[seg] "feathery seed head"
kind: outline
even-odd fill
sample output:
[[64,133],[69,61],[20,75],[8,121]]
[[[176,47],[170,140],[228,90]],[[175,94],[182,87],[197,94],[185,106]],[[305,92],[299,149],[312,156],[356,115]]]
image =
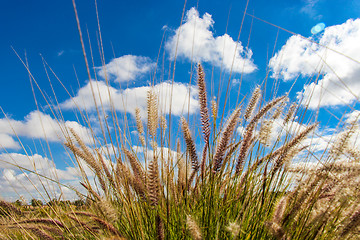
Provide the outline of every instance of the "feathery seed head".
[[147,96],[147,106],[148,118],[148,122],[147,126],[149,131],[149,134],[154,137],[156,134],[157,127],[158,123],[158,107],[157,96],[154,92],[153,90],[149,90]]
[[232,114],[227,121],[218,144],[216,148],[216,151],[214,156],[214,160],[213,171],[216,172],[221,168],[226,149],[228,145],[234,131],[239,120],[241,110],[238,107]]
[[201,117],[202,129],[204,137],[205,144],[209,141],[210,129],[210,122],[209,113],[207,105],[207,97],[205,79],[203,69],[200,63],[199,62],[198,69],[198,87],[199,91],[198,92],[199,96],[200,112]]
[[143,135],[139,135],[139,139],[142,146],[145,146],[146,143],[145,138]]
[[141,136],[144,132],[143,123],[142,123],[140,114],[140,110],[137,106],[135,109],[135,111],[136,123],[138,132]]
[[218,109],[217,103],[214,99],[212,100],[211,101],[211,105],[212,117],[215,119],[217,117]]
[[350,218],[350,219],[348,223],[343,229],[340,235],[343,237],[344,237],[350,233],[353,229],[360,225],[360,209],[358,209],[358,210],[354,212]]
[[167,121],[165,117],[163,116],[161,116],[160,119],[160,125],[163,130],[165,130],[167,127]]
[[249,120],[251,117],[261,96],[261,91],[259,87],[256,87],[254,91],[247,107],[245,113],[244,118],[247,120]]
[[351,138],[354,134],[358,127],[357,125],[351,124],[346,131],[342,132],[338,138],[332,146],[329,152],[333,159],[337,159],[340,155],[345,153],[349,149],[350,141]]
[[290,107],[287,113],[287,114],[284,119],[284,124],[288,123],[290,121],[294,114],[297,108],[297,104],[295,103],[293,103]]
[[191,235],[194,240],[201,240],[202,238],[202,234],[200,229],[195,220],[193,219],[191,215],[187,215],[186,223],[187,227],[188,228]]
[[232,237],[235,238],[239,235],[240,231],[241,228],[239,224],[235,222],[230,222],[228,226],[226,228],[227,231],[231,233]]
[[275,109],[275,111],[272,116],[272,120],[273,118],[274,120],[279,118],[283,111],[284,107],[289,100],[287,96],[286,99],[282,101],[280,105]]
[[198,157],[197,157],[195,144],[193,139],[187,122],[184,117],[181,118],[182,128],[185,140],[187,146],[187,150],[191,159],[192,167],[194,171],[196,171],[198,170],[200,166],[199,165]]
[[158,205],[160,193],[160,183],[158,166],[157,159],[154,159],[150,162],[149,167],[149,171],[148,176],[149,174],[148,185],[148,191],[151,205],[154,206]]
[[272,131],[273,124],[273,120],[265,120],[261,126],[259,133],[259,139],[260,143],[264,144],[266,146],[270,145],[269,144],[270,139]]
[[273,222],[278,223],[280,223],[286,208],[287,203],[288,199],[286,196],[283,196],[278,202],[275,208],[274,214],[273,217]]
[[164,225],[162,220],[160,216],[158,215],[156,215],[155,222],[156,222],[157,238],[159,240],[164,240],[165,238],[164,229]]

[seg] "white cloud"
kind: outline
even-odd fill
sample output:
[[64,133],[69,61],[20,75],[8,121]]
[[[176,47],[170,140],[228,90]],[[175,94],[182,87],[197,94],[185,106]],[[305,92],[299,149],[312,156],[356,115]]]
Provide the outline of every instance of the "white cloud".
[[[8,201],[13,201],[19,198],[19,194],[23,196],[28,200],[35,198],[47,201],[56,197],[73,200],[79,198],[75,191],[62,185],[70,186],[71,188],[75,188],[81,193],[86,194],[86,190],[80,185],[81,177],[81,172],[78,165],[71,167],[69,166],[64,169],[60,169],[48,158],[37,154],[31,155],[27,155],[16,153],[2,153],[0,156],[0,196],[4,198]],[[91,184],[96,188],[95,183],[95,176],[93,171],[88,166],[84,160],[78,158],[78,160]],[[112,162],[102,155],[109,169],[114,169],[111,166]],[[45,191],[50,195],[50,199],[48,199]]]
[[64,50],[60,50],[57,54],[58,57],[62,56],[64,54]]
[[[279,118],[274,120],[268,119],[263,119],[266,120],[271,120],[272,122],[272,126],[270,135],[269,140],[270,144],[276,143],[274,142],[282,139],[286,136],[294,136],[303,131],[308,126],[305,124],[303,124],[296,121],[290,121],[286,123],[285,123],[283,118]],[[239,133],[242,137],[245,133],[246,128],[243,126],[239,126],[237,129],[237,133]],[[253,135],[259,137],[260,131],[260,126],[259,128],[254,130]]]
[[20,149],[20,147],[19,143],[15,141],[12,137],[6,134],[0,133],[0,148],[11,149]]
[[[100,95],[104,109],[109,109],[112,101],[116,110],[123,112],[127,112],[135,115],[135,107],[139,108],[143,117],[146,116],[147,96],[147,92],[152,89],[157,93],[159,100],[159,109],[164,114],[168,114],[170,111],[170,104],[171,106],[171,113],[174,115],[180,115],[189,111],[190,114],[195,113],[198,109],[197,89],[191,85],[190,90],[188,85],[180,83],[173,83],[165,82],[158,84],[153,87],[147,86],[132,88],[128,88],[123,90],[119,90],[111,86],[107,86],[105,82],[101,81],[92,81],[94,92],[98,106],[100,107],[99,95]],[[61,107],[68,109],[74,108],[77,106],[83,110],[85,109],[90,110],[96,108],[91,90],[90,82],[78,91],[77,95],[73,98],[68,100],[61,104]],[[111,100],[110,102],[109,93],[110,92]]]
[[[350,104],[355,100],[358,100],[360,95],[360,65],[358,61],[360,60],[360,46],[358,43],[360,40],[360,19],[354,20],[350,19],[343,24],[333,26],[326,28],[319,41],[319,45],[297,35],[290,37],[287,42],[277,54],[270,60],[269,65],[273,72],[272,77],[279,77],[286,81],[294,79],[300,75],[304,77],[310,77],[319,74],[323,77],[316,83],[314,82],[304,87],[303,92],[298,92],[298,98],[303,99],[303,104],[309,104],[309,108]],[[329,49],[337,51],[335,52]],[[342,55],[336,52],[342,53]],[[354,61],[348,58],[354,59]]]
[[37,139],[46,139],[53,142],[60,142],[64,141],[64,129],[70,127],[74,129],[83,139],[85,143],[91,143],[91,139],[89,137],[87,128],[74,121],[58,121],[54,119],[49,115],[38,111],[33,111],[28,114],[22,121],[11,119],[4,118],[0,119],[0,146],[6,148],[19,149],[19,144],[10,136],[15,136],[32,138]]
[[104,79],[106,73],[107,78],[119,82],[125,82],[133,80],[149,72],[156,65],[147,57],[138,56],[130,55],[125,55],[118,58],[113,59],[107,64],[103,67],[98,67],[98,75]]
[[347,123],[351,123],[360,121],[360,112],[359,110],[356,110],[352,111],[352,112],[345,115],[346,121]]
[[[359,115],[360,111],[356,110],[346,115],[344,121],[345,125],[340,129],[331,128],[327,128],[322,131],[316,131],[313,135],[309,135],[307,139],[302,142],[302,146],[309,145],[308,150],[314,154],[321,160],[321,156],[325,150],[329,150],[334,143],[339,140],[340,137],[348,130],[347,126],[351,127],[354,121],[359,121]],[[349,139],[349,146],[355,150],[360,149],[360,129],[355,126],[353,128],[353,133]],[[315,154],[319,152],[321,154]]]
[[187,13],[184,22],[182,26],[176,30],[176,34],[170,38],[166,45],[167,50],[169,50],[171,58],[174,58],[176,51],[178,56],[197,61],[208,62],[218,67],[223,66],[228,71],[233,70],[233,72],[242,73],[250,73],[257,69],[251,58],[252,56],[252,51],[243,47],[241,42],[236,42],[227,34],[220,36],[214,37],[213,32],[210,30],[213,26],[214,22],[210,14],[206,13],[200,19],[199,14],[195,8],[191,8]]
[[305,0],[305,4],[300,10],[301,13],[304,13],[310,16],[311,18],[316,19],[321,19],[322,17],[322,15],[318,15],[318,12],[316,8],[316,4],[320,1],[318,0]]
[[0,168],[13,169],[17,169],[19,168],[10,164],[18,165],[26,169],[31,169],[33,170],[34,168],[41,171],[41,170],[48,169],[50,165],[52,165],[50,160],[38,154],[35,154],[31,156],[27,156],[22,154],[16,153],[2,153],[0,156],[1,161],[0,162]]
[[[155,156],[159,158],[163,158],[166,161],[170,162],[172,160],[171,159],[175,162],[176,162],[177,156],[177,152],[170,149],[171,148],[163,147],[157,147],[155,150],[146,148],[141,146],[133,146],[133,148],[137,154],[141,153],[140,155],[140,159],[143,160],[144,156],[147,159],[154,159]],[[146,163],[143,161],[141,161],[142,165]]]
[[[6,198],[8,200],[14,200],[20,198],[17,194],[25,196],[26,199],[36,198],[41,199],[46,196],[43,187],[45,187],[50,195],[56,195],[59,197],[62,191],[67,192],[65,198],[70,199],[76,198],[75,192],[67,191],[62,186],[61,191],[57,182],[49,181],[41,176],[45,176],[56,181],[68,184],[69,183],[76,185],[79,183],[79,173],[75,167],[68,167],[64,170],[58,169],[51,160],[38,154],[31,155],[31,156],[15,153],[4,153],[0,155],[0,188],[1,196]],[[25,171],[21,171],[17,166],[36,172],[36,173]]]

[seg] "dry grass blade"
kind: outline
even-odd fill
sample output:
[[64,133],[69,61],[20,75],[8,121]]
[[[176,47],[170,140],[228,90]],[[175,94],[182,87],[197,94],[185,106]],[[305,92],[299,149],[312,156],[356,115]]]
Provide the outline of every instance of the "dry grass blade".
[[[31,224],[32,225],[27,224],[21,225],[18,224],[14,226],[10,226],[9,229],[19,229],[32,232],[37,238],[47,240],[54,240],[56,239],[45,231],[42,230],[46,230],[52,233],[62,237],[62,232],[55,228],[43,226],[40,227],[39,225]],[[32,235],[31,238],[33,239]]]
[[59,221],[55,219],[47,218],[37,218],[33,219],[30,219],[22,221],[13,224],[33,223],[38,224],[40,224],[51,225],[63,228],[65,228],[65,226]]

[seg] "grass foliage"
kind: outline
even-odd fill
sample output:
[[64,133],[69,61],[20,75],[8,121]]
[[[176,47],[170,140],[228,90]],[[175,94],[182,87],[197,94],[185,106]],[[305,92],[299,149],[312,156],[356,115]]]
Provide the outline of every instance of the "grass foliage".
[[[66,139],[65,146],[74,158],[82,174],[82,185],[86,191],[85,195],[77,193],[87,204],[76,207],[70,204],[50,204],[29,210],[4,201],[0,201],[0,239],[203,239],[357,239],[359,235],[360,212],[358,181],[360,155],[345,144],[357,127],[355,123],[348,123],[347,129],[337,142],[326,149],[319,160],[321,164],[311,168],[300,164],[294,164],[293,160],[306,162],[315,156],[303,141],[316,132],[317,123],[300,124],[295,120],[305,115],[306,111],[289,101],[286,95],[264,101],[261,87],[255,88],[252,95],[245,99],[228,113],[214,101],[208,101],[205,72],[200,63],[197,70],[198,99],[200,106],[200,123],[185,116],[179,119],[162,113],[158,103],[158,93],[152,90],[148,92],[146,122],[140,115],[140,109],[135,110],[138,139],[127,138],[125,133],[128,123],[126,118],[119,120],[113,107],[110,111],[110,120],[104,117],[105,110],[98,106],[99,121],[103,121],[102,136],[93,135],[94,146],[86,145],[81,137],[70,127],[64,131]],[[276,124],[280,121],[286,129],[274,136]],[[99,139],[107,140],[105,154],[95,147],[105,145]],[[173,132],[177,125],[180,132]],[[89,175],[89,168],[96,180]],[[200,125],[202,130],[194,131]],[[228,115],[225,121],[222,115]],[[125,122],[123,127],[120,122]]]

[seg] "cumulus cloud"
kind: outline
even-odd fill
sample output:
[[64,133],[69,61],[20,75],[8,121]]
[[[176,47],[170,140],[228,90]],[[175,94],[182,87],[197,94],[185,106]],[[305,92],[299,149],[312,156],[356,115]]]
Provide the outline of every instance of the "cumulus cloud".
[[0,133],[0,148],[11,149],[20,149],[20,147],[19,143],[15,141],[12,137],[6,134]]
[[[349,145],[353,150],[357,151],[360,147],[360,130],[357,125],[353,126],[354,123],[358,123],[360,119],[359,120],[359,115],[360,111],[356,110],[349,113],[344,116],[344,122],[342,122],[346,125],[339,129],[326,127],[326,128],[322,130],[317,130],[313,135],[307,136],[309,137],[302,142],[303,146],[307,145],[309,146],[308,150],[313,153],[320,153],[320,155],[325,151],[330,149],[332,145],[340,139],[345,132],[349,129],[348,127],[352,126],[353,130],[352,129],[353,133],[349,139]],[[322,156],[317,156],[319,160]]]
[[[283,118],[279,118],[277,119],[266,119],[272,121],[270,137],[269,141],[270,141],[272,145],[274,142],[283,138],[286,136],[294,136],[303,131],[308,125],[295,121],[291,121],[285,122]],[[237,131],[242,137],[245,133],[246,127],[242,126],[237,127]],[[257,137],[261,134],[260,129],[255,129],[253,134]]]
[[[98,106],[100,106],[99,94],[101,98],[102,105],[105,109],[109,109],[111,105],[111,101],[114,104],[115,110],[130,113],[135,115],[135,107],[139,108],[142,116],[146,117],[147,96],[147,92],[152,89],[159,96],[159,108],[162,114],[167,114],[170,112],[170,104],[171,106],[171,113],[174,115],[180,115],[187,112],[191,114],[196,112],[199,107],[197,96],[197,90],[195,87],[180,83],[175,83],[163,82],[158,84],[153,87],[145,86],[120,90],[110,86],[107,86],[105,82],[101,81],[92,81]],[[76,106],[83,110],[85,109],[90,110],[95,108],[95,104],[91,89],[90,82],[80,89],[75,97],[64,102],[60,105],[65,109],[71,109],[76,107]],[[109,92],[111,97],[109,99]]]
[[356,110],[352,111],[352,112],[345,115],[346,121],[348,123],[352,123],[360,121],[360,112],[359,110]]
[[[22,168],[27,169],[34,170],[43,175],[54,178],[55,171],[57,170],[51,160],[38,154],[36,154],[29,156],[23,154],[17,153],[4,153],[0,155],[0,168],[6,169],[19,170],[18,166]],[[73,179],[72,174],[65,174],[65,171],[61,171],[59,175],[60,179]]]
[[[35,198],[47,201],[51,199],[43,199],[48,195],[44,193],[46,191],[50,194],[50,198],[60,197],[71,200],[79,198],[73,188],[86,195],[86,191],[80,184],[82,173],[77,165],[75,166],[69,166],[64,169],[58,168],[52,160],[39,154],[28,155],[17,153],[2,153],[0,156],[0,195],[9,201],[12,201],[18,199],[20,194],[28,200]],[[77,162],[82,168],[90,182],[95,187],[96,180],[94,172],[90,168],[85,161],[80,158]],[[113,169],[113,162],[103,155],[102,156],[109,169]],[[70,188],[63,186],[64,185],[69,186]]]
[[360,93],[360,66],[359,62],[360,58],[360,46],[358,43],[360,39],[360,19],[354,20],[350,19],[344,23],[326,28],[319,40],[319,44],[313,43],[317,39],[310,38],[310,41],[297,35],[290,37],[280,51],[270,60],[269,65],[273,72],[272,77],[279,77],[286,81],[292,80],[300,76],[305,77],[309,77],[320,74],[320,79],[304,87],[303,91],[298,93],[298,99],[304,99],[303,104],[308,104],[310,108],[314,108],[328,106],[345,105],[359,99]]
[[130,81],[135,80],[145,74],[150,72],[155,65],[150,58],[141,56],[125,55],[120,57],[113,59],[107,64],[103,67],[98,67],[98,75],[103,78],[107,77],[109,79],[113,80],[117,82],[126,82]]
[[171,58],[174,58],[176,52],[178,56],[196,61],[207,62],[219,67],[222,66],[228,71],[232,70],[233,72],[242,73],[250,73],[257,69],[251,58],[253,54],[251,50],[243,47],[241,42],[236,42],[227,34],[215,37],[211,29],[214,23],[211,14],[205,13],[201,19],[198,12],[195,8],[191,8],[186,14],[184,22],[182,26],[176,30],[176,34],[169,39],[166,44],[166,48],[170,53]]
[[[68,194],[64,198],[73,199],[77,197],[74,191],[68,191],[64,188],[60,189],[58,183],[50,181],[42,177],[43,176],[64,183],[71,183],[78,186],[79,178],[79,171],[73,167],[68,167],[64,170],[58,169],[51,160],[38,154],[30,155],[29,156],[17,153],[4,153],[0,155],[0,188],[1,196],[6,198],[8,200],[14,200],[19,198],[17,194],[25,196],[26,199],[36,198],[40,199],[45,196],[43,186],[45,186],[48,192],[60,196],[62,190]],[[24,171],[24,169],[32,170],[33,172]],[[23,168],[22,172],[19,167]]]
[[[133,146],[133,148],[138,154],[141,153],[140,155],[140,159],[145,159],[143,158],[150,159],[154,159],[154,157],[162,158],[166,160],[166,161],[170,161],[171,158],[174,162],[177,157],[178,153],[177,152],[166,147],[158,147],[154,150],[155,149],[151,149],[140,146]],[[145,161],[141,161],[142,164],[145,164]]]
[[47,114],[43,113],[39,111],[33,111],[28,114],[22,121],[11,119],[4,118],[0,119],[0,146],[6,148],[19,149],[19,144],[11,137],[16,135],[20,137],[25,137],[37,139],[46,139],[52,142],[59,142],[64,141],[64,134],[63,132],[65,128],[73,128],[75,132],[79,134],[83,139],[85,143],[91,143],[91,139],[89,137],[87,128],[74,121],[58,121]]

